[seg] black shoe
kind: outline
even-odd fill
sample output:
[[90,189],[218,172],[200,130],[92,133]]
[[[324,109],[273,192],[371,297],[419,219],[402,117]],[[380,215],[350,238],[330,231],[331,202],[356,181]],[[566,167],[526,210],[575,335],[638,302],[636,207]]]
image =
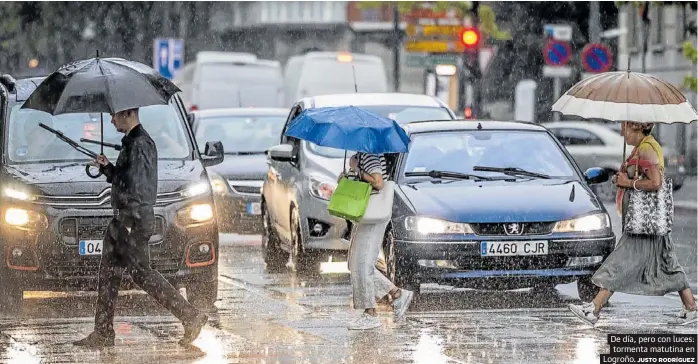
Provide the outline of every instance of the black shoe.
[[182,345],[188,345],[192,343],[199,335],[202,329],[208,321],[208,316],[202,313],[198,313],[193,320],[187,322],[183,322],[184,330],[184,337],[178,342]]
[[86,338],[73,342],[73,345],[78,346],[94,348],[113,347],[114,345],[114,337],[106,337],[96,333],[97,332],[93,332],[86,337]]

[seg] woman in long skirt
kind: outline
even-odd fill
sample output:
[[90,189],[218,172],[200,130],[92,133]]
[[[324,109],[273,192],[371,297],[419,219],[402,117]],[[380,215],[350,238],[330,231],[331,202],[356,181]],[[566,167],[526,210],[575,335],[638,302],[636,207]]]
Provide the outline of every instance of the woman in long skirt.
[[[637,235],[624,232],[615,249],[593,276],[592,281],[600,290],[593,301],[579,305],[569,305],[570,310],[579,318],[593,325],[598,321],[601,309],[615,291],[629,294],[651,296],[662,296],[671,292],[679,292],[683,305],[683,310],[668,323],[672,325],[684,325],[697,321],[696,304],[685,273],[678,262],[670,234],[661,236],[653,235]],[[624,223],[630,194],[624,191],[631,188],[644,191],[657,191],[662,187],[664,168],[664,158],[662,150],[657,141],[650,135],[652,124],[646,124],[625,122],[621,128],[629,145],[635,146],[632,153],[617,175],[613,177],[613,183],[619,187],[616,203]]]
[[[353,227],[348,262],[352,285],[354,308],[364,310],[361,317],[349,324],[348,328],[352,330],[364,330],[376,328],[382,326],[376,311],[376,300],[386,296],[391,296],[396,321],[400,320],[404,315],[413,299],[414,293],[397,287],[375,267],[381,250],[388,222],[376,224],[356,223]],[[385,157],[381,155],[358,153],[350,159],[351,172],[359,179],[372,185],[374,192],[381,190],[388,179]]]

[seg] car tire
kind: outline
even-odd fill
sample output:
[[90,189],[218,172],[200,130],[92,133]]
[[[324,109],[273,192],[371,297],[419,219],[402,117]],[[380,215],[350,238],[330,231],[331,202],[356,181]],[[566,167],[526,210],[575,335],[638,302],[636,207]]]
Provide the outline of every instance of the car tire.
[[[602,202],[611,202],[615,201],[616,196],[617,192],[617,187],[609,180],[603,183],[597,184],[593,186],[593,191]],[[607,170],[608,175],[611,176],[615,175],[617,172],[613,170]]]
[[385,234],[383,247],[386,257],[387,274],[386,275],[391,282],[396,286],[401,289],[412,291],[416,294],[420,294],[420,282],[416,281],[414,276],[406,272],[401,268],[400,263],[399,253],[396,249],[392,230],[389,226]]
[[291,255],[291,264],[292,268],[295,272],[305,276],[314,276],[320,274],[320,269],[321,261],[319,255],[304,249],[301,227],[301,222],[298,210],[294,208],[291,212],[291,219],[290,223],[291,231],[291,244],[293,253]]
[[593,300],[599,291],[599,287],[593,284],[589,275],[584,277],[580,277],[577,281],[577,286],[578,294],[580,298],[583,302],[589,302]]
[[285,268],[285,266],[288,261],[288,254],[280,248],[280,240],[277,236],[271,223],[271,219],[267,208],[265,202],[262,202],[263,225],[262,240],[262,253],[264,261],[266,265],[266,269],[271,272],[278,272]]
[[187,299],[191,304],[200,309],[208,309],[213,308],[218,296],[218,279],[208,282],[199,282],[191,283],[186,286]]

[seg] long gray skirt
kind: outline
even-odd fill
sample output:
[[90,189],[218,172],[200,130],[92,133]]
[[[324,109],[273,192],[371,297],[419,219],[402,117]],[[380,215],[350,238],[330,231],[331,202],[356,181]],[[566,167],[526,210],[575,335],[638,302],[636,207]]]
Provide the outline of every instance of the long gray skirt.
[[615,249],[595,273],[592,278],[592,282],[597,286],[611,291],[637,295],[654,296],[662,296],[671,292],[677,292],[690,287],[685,273],[678,261],[670,234],[664,236],[638,235],[624,233],[620,239]]

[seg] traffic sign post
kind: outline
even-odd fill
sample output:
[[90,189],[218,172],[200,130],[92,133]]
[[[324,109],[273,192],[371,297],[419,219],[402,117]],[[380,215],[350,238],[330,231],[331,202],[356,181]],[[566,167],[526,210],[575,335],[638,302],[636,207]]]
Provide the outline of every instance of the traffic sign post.
[[613,57],[611,52],[605,45],[598,43],[591,43],[584,47],[581,54],[581,61],[582,65],[587,72],[594,73],[600,73],[609,71],[611,69],[613,62]]
[[[571,73],[571,69],[568,65],[572,57],[572,50],[569,43],[572,39],[572,26],[563,24],[546,24],[544,27],[544,35],[548,40],[543,50],[543,54],[546,65],[543,69],[544,76],[553,78],[553,95],[554,101],[558,99],[562,91],[561,79],[570,77]],[[558,114],[554,114],[554,120],[559,120]]]
[[184,59],[184,42],[182,39],[166,38],[158,38],[154,40],[153,55],[153,68],[166,78],[172,80],[176,74],[177,71],[183,67]]

